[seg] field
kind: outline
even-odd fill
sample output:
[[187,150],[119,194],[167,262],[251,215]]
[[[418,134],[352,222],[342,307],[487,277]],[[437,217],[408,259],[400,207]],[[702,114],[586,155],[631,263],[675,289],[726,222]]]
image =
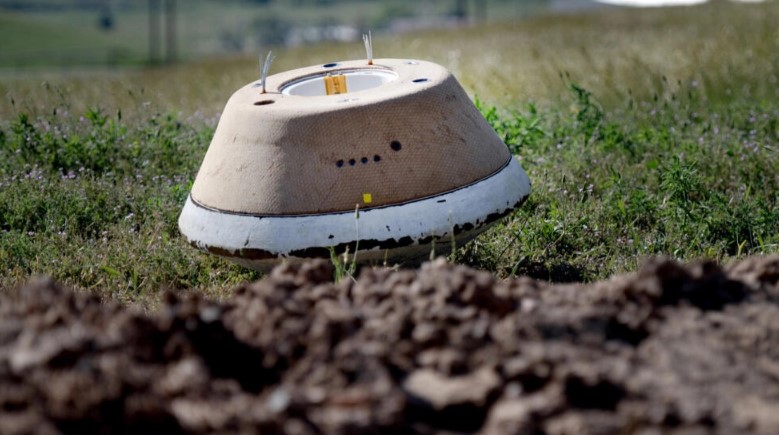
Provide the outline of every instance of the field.
[[[376,57],[427,58],[451,69],[528,173],[533,183],[530,200],[500,223],[447,258],[425,263],[419,269],[365,268],[356,274],[330,259],[280,266],[264,277],[193,249],[178,232],[176,221],[229,94],[257,77],[256,58],[236,55],[151,68],[0,72],[0,408],[0,433],[526,433],[549,434],[594,433],[779,433],[779,123],[779,2],[756,4],[714,2],[701,7],[643,11],[606,9],[575,15],[546,15],[519,21],[374,38]],[[271,72],[364,55],[358,44],[327,44],[279,50]]]
[[[474,242],[457,250],[451,260],[493,272],[498,277],[525,275],[555,281],[592,281],[635,269],[646,257],[662,255],[684,260],[708,258],[726,262],[739,257],[779,252],[779,123],[779,29],[779,5],[773,2],[751,6],[719,2],[701,7],[643,11],[612,9],[581,15],[548,15],[523,21],[375,39],[376,57],[428,58],[451,69],[520,160],[534,182],[530,200],[521,209]],[[190,288],[221,299],[233,285],[260,276],[193,250],[180,237],[175,222],[226,99],[234,89],[257,78],[256,59],[238,56],[150,69],[3,74],[0,95],[0,286],[10,289],[36,275],[46,274],[67,285],[146,306],[158,303],[161,288]],[[362,57],[362,47],[356,44],[330,44],[279,51],[271,72],[334,60]]]

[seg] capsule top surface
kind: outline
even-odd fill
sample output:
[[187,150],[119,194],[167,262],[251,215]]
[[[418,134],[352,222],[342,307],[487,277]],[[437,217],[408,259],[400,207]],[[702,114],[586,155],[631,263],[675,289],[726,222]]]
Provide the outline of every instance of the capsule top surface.
[[365,61],[348,61],[303,68],[268,76],[264,94],[260,83],[251,83],[236,91],[227,103],[192,189],[192,199],[202,206],[231,213],[277,216],[339,212],[404,203],[462,188],[491,175],[505,166],[511,157],[506,147],[472,103],[458,82],[445,68],[430,62],[399,59],[376,59],[371,66]]

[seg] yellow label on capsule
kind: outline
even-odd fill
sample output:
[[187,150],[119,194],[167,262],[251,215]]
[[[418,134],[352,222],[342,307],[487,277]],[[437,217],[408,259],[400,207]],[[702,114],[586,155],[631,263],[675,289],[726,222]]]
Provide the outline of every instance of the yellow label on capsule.
[[363,202],[366,204],[370,204],[372,201],[372,194],[370,193],[364,193],[363,196]]
[[324,79],[326,94],[329,95],[333,95],[347,93],[346,79],[345,75],[336,75],[334,76],[325,76]]

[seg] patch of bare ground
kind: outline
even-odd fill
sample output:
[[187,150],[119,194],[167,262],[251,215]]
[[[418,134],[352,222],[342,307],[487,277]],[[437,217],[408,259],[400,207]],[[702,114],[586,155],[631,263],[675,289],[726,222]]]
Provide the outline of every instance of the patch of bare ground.
[[332,284],[332,272],[325,261],[277,268],[264,280],[238,288],[231,299],[220,303],[203,299],[195,293],[170,293],[158,311],[147,315],[122,306],[65,290],[48,281],[35,282],[15,293],[0,296],[0,433],[255,433],[427,433],[456,432],[572,434],[589,433],[779,433],[779,257],[750,258],[725,268],[712,263],[681,264],[659,259],[650,261],[638,272],[599,283],[555,285],[526,278],[498,281],[490,274],[436,260],[415,271],[364,270],[357,280]]

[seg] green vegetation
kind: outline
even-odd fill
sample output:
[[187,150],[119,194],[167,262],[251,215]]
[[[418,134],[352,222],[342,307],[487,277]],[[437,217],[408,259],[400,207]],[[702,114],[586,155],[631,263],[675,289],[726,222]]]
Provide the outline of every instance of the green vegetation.
[[709,258],[720,260],[746,255],[779,252],[779,103],[757,104],[741,100],[718,106],[701,105],[694,83],[667,99],[638,103],[630,100],[627,108],[606,111],[594,101],[591,93],[570,82],[572,111],[539,112],[534,106],[502,117],[493,106],[482,111],[510,147],[519,156],[534,185],[530,200],[506,221],[457,253],[455,259],[507,275],[526,274],[553,280],[590,280],[603,278],[620,271],[633,270],[648,256],[667,255],[682,259]]
[[[558,280],[594,280],[632,269],[647,255],[669,255],[683,259],[706,257],[724,260],[746,255],[779,252],[779,49],[779,3],[736,5],[725,3],[667,11],[612,11],[584,16],[550,16],[512,24],[417,34],[391,40],[373,39],[378,57],[423,57],[450,67],[469,91],[479,96],[482,112],[517,155],[533,181],[531,197],[523,207],[493,229],[453,254],[453,260],[492,270],[500,276],[523,274]],[[161,287],[187,287],[220,297],[232,284],[259,276],[192,249],[178,235],[176,219],[215,127],[216,115],[232,91],[256,77],[256,58],[232,58],[156,70],[34,75],[4,78],[0,85],[7,104],[0,106],[0,288],[8,288],[44,272],[67,284],[130,301],[153,305]],[[281,52],[273,71],[363,55],[359,45],[327,45]]]
[[34,274],[47,273],[68,284],[88,289],[109,289],[113,296],[125,300],[154,299],[160,287],[197,287],[207,292],[215,292],[257,275],[196,252],[182,241],[177,230],[177,217],[212,132],[210,127],[188,125],[169,115],[151,115],[142,123],[128,126],[120,112],[109,115],[94,109],[72,117],[66,109],[56,108],[48,118],[31,119],[22,113],[0,133],[0,267],[3,285],[12,285]]

